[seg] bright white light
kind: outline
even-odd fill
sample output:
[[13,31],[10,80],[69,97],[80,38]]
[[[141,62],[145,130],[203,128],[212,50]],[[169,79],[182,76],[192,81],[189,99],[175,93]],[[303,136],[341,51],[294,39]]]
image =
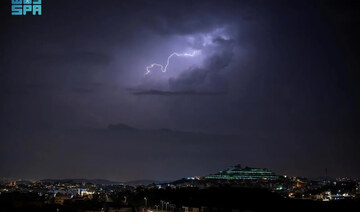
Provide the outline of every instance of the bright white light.
[[166,65],[164,67],[162,64],[154,63],[146,67],[146,75],[150,73],[152,68],[156,66],[159,67],[162,72],[166,72],[168,67],[170,63],[170,59],[174,56],[183,57],[192,57],[196,55],[199,51],[194,51],[191,53],[179,53],[175,52],[173,53],[168,56]]

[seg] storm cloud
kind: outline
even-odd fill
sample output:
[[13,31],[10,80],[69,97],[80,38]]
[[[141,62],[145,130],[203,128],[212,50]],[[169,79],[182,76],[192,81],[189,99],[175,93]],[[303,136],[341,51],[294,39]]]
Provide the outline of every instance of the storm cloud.
[[[349,1],[342,3],[323,1],[240,1],[236,0],[158,1],[123,1],[113,0],[101,1],[44,1],[43,16],[10,16],[8,7],[1,8],[0,59],[0,175],[14,177],[71,177],[72,172],[79,177],[108,177],[114,180],[154,178],[174,178],[194,174],[206,174],[237,163],[269,168],[281,173],[311,176],[319,176],[326,166],[334,176],[358,176],[359,155],[355,151],[359,146],[359,68],[358,52],[360,35],[357,25],[360,14],[356,3]],[[146,75],[146,67],[153,63],[165,64],[168,56],[174,52],[188,53],[198,51],[195,57],[173,57],[166,73],[155,69]],[[110,130],[106,127],[111,123],[122,123],[141,129],[130,132]],[[149,167],[156,167],[157,172],[152,172]],[[173,174],[166,174],[168,166]],[[160,159],[162,155],[170,160]]]
[[[179,77],[175,78],[169,78],[169,84],[170,88],[174,90],[187,90],[191,89],[198,90],[212,90],[221,91],[226,90],[226,81],[220,73],[229,65],[232,60],[233,56],[234,40],[226,40],[222,38],[214,38],[211,42],[216,46],[214,51],[212,50],[214,53],[206,57],[204,62],[204,66],[200,68],[198,67],[190,68],[182,73]],[[207,51],[206,47],[203,51]]]

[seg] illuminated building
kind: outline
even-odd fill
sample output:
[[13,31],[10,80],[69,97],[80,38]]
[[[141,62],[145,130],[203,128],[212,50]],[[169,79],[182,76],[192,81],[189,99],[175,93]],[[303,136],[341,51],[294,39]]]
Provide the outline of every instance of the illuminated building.
[[279,178],[276,174],[272,172],[267,169],[261,168],[253,168],[247,167],[243,168],[239,165],[237,165],[226,169],[228,170],[220,171],[219,173],[206,176],[205,179],[224,180],[276,180]]
[[64,203],[64,201],[72,199],[71,198],[71,196],[67,195],[57,195],[56,197],[55,195],[54,203],[59,205],[63,205]]

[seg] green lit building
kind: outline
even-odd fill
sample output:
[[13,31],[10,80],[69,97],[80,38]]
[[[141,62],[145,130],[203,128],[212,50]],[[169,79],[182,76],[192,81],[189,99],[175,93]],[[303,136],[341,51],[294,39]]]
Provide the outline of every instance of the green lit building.
[[205,179],[212,180],[277,180],[278,176],[274,173],[264,168],[253,168],[247,167],[243,168],[239,165],[238,165],[231,167],[226,170],[218,172],[220,173],[205,176]]

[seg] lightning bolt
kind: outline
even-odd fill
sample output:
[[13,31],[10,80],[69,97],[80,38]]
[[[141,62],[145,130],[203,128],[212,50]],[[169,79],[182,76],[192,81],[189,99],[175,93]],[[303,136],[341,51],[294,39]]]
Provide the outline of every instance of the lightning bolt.
[[198,52],[196,51],[191,52],[193,53],[179,53],[175,52],[171,54],[168,56],[166,65],[164,67],[162,64],[154,63],[148,66],[146,66],[146,71],[145,75],[149,74],[150,73],[152,68],[157,66],[158,68],[159,66],[162,72],[166,72],[170,62],[170,60],[173,56],[184,57],[191,57],[196,56],[194,55]]

